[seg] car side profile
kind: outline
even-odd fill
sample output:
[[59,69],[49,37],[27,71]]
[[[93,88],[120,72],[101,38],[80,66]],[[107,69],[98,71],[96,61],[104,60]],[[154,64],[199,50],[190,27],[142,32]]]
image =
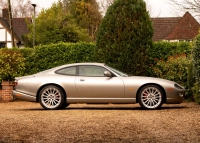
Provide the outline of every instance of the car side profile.
[[19,77],[15,77],[15,86],[13,92],[14,99],[15,98],[27,101],[39,102],[44,109],[52,110],[65,108],[70,104],[82,103],[103,104],[107,103],[120,104],[130,104],[139,103],[142,108],[147,109],[159,109],[163,103],[170,104],[177,104],[182,102],[186,91],[184,87],[175,82],[163,79],[157,78],[137,76],[129,76],[122,72],[110,67],[105,64],[101,63],[76,63],[74,64],[69,64],[50,69],[39,73],[27,76]]

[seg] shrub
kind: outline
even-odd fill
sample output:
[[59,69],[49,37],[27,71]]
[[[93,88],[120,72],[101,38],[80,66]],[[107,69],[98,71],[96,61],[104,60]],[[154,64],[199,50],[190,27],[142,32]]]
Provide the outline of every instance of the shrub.
[[167,61],[161,60],[160,60],[156,63],[154,67],[153,66],[152,75],[154,75],[156,77],[162,78],[177,82],[178,83],[185,87],[187,90],[185,98],[188,100],[194,101],[194,92],[197,92],[192,88],[194,87],[195,79],[193,73],[193,68],[191,55],[187,57],[185,54],[183,54],[181,55],[170,56]]
[[194,62],[193,60],[194,65],[195,75],[199,83],[200,81],[200,34],[195,38],[194,43],[193,56]]
[[194,74],[196,79],[196,83],[195,83],[193,88],[194,98],[197,103],[200,104],[200,32],[195,39],[194,42],[194,47],[193,52],[192,56],[193,54],[193,60],[194,58],[193,62],[194,66]]
[[191,60],[190,58],[186,57],[186,55],[184,54],[182,55],[178,55],[169,57],[167,61],[161,60],[158,61],[153,69],[153,72],[156,77],[162,78],[174,81],[186,87],[187,87],[187,83],[188,77],[187,79],[188,74],[188,70],[190,66]]
[[197,82],[196,82],[193,87],[192,90],[194,95],[195,103],[196,101],[199,105],[200,103],[200,84]]
[[1,49],[0,52],[0,80],[13,81],[14,79],[14,77],[23,75],[24,74],[25,66],[24,60],[25,60],[23,56],[22,55],[19,50],[15,49]]
[[129,74],[138,75],[145,75],[146,73],[147,53],[149,49],[152,45],[152,40],[153,32],[152,23],[149,15],[146,9],[146,3],[142,0],[115,0],[113,4],[109,7],[103,19],[98,31],[97,42],[98,51],[97,52],[97,57],[100,62],[105,62],[105,63],[125,72]]
[[167,61],[170,56],[184,54],[187,56],[190,56],[191,54],[192,48],[193,48],[191,43],[189,42],[172,42],[161,41],[157,42],[153,42],[153,47],[149,50],[148,55],[148,62],[149,60],[148,66],[149,64],[148,72],[148,76],[156,76],[154,75],[153,74],[153,68],[158,61],[161,60]]
[[188,69],[187,82],[187,90],[188,88],[187,92],[186,99],[192,101],[194,101],[194,90],[193,89],[195,81],[194,70],[192,60],[191,62]]

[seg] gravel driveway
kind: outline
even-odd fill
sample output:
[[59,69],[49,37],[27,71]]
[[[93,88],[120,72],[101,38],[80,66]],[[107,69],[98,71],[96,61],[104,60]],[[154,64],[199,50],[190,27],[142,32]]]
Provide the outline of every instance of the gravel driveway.
[[172,142],[182,143],[186,142],[191,143],[200,143],[200,105],[193,103],[186,103],[171,105],[164,104],[161,110],[154,110],[150,111],[146,110],[142,110],[138,104],[131,105],[99,105],[73,104],[64,110],[50,111],[45,110],[37,103],[23,102],[0,103],[0,143],[5,143],[9,142],[14,143],[42,143],[46,142],[53,143],[59,142],[96,143],[109,143],[113,142],[118,143],[127,143],[131,142],[140,143],[146,142],[150,143],[161,142],[171,143]]

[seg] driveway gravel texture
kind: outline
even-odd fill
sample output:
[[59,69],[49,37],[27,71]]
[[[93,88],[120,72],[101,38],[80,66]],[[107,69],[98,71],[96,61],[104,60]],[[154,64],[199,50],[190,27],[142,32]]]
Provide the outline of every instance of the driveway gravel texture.
[[0,103],[0,143],[75,143],[133,143],[131,142],[138,143],[200,143],[200,106],[195,103],[186,103],[170,105],[164,104],[160,110],[142,110],[138,104],[105,104],[101,105],[73,104],[62,110],[44,110],[39,103],[16,101],[18,102]]

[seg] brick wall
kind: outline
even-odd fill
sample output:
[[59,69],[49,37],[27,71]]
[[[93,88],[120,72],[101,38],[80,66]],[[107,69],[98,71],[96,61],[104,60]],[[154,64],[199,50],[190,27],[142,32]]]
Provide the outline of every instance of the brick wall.
[[0,89],[0,101],[2,101],[2,89]]
[[12,91],[13,89],[13,83],[8,81],[3,81],[2,84],[2,89],[0,91],[0,102],[6,102],[13,101]]

